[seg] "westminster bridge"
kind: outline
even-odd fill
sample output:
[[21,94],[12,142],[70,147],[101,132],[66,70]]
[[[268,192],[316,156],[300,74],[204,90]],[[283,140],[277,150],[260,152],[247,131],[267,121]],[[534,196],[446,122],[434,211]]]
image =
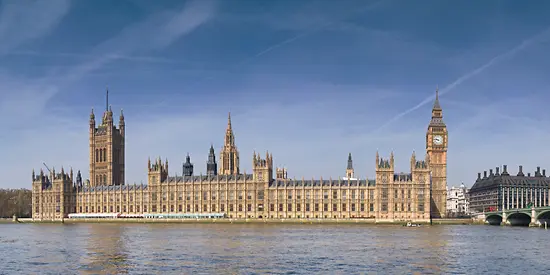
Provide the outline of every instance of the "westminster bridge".
[[516,209],[507,209],[503,211],[485,212],[485,222],[491,225],[500,225],[523,226],[545,226],[545,223],[550,226],[550,206],[545,206],[541,207],[535,207]]

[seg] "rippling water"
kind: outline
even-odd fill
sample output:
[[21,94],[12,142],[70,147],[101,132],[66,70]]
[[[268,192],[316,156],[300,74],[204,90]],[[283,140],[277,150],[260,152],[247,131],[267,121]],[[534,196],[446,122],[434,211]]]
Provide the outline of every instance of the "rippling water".
[[547,274],[550,269],[550,229],[480,226],[441,226],[414,228],[395,226],[349,225],[201,224],[0,224],[0,273],[5,274],[220,274],[410,274],[450,273],[457,274]]

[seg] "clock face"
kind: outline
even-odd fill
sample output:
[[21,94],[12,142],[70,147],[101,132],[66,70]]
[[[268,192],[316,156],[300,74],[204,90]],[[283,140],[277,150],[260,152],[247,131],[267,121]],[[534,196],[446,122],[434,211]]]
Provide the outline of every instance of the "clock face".
[[433,137],[433,141],[435,145],[442,145],[443,143],[443,137],[439,135],[437,135]]

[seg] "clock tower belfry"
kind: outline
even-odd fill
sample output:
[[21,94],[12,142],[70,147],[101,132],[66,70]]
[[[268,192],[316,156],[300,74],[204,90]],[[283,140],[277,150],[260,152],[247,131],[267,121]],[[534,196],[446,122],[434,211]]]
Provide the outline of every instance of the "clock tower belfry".
[[430,169],[432,186],[431,189],[431,214],[433,218],[444,218],[446,215],[446,198],[447,176],[447,160],[448,134],[446,125],[443,121],[442,109],[440,105],[438,89],[436,92],[436,96],[432,110],[432,117],[427,130],[426,137],[426,150],[429,157],[429,165]]

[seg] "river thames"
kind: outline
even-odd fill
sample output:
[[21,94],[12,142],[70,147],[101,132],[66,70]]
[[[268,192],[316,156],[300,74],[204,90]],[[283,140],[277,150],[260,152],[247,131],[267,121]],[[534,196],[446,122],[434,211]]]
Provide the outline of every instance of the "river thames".
[[545,229],[472,225],[440,226],[413,228],[394,226],[362,225],[214,224],[0,224],[0,257],[2,261],[0,272],[4,274],[367,274],[547,274],[550,269],[550,231]]

